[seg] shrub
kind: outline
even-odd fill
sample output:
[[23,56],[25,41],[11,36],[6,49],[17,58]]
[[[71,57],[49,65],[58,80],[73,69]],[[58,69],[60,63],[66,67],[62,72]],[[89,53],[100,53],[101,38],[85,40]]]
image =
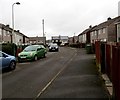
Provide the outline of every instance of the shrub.
[[76,43],[72,44],[69,44],[70,47],[79,48],[80,46],[80,44]]
[[2,46],[2,51],[8,54],[16,56],[16,52],[17,48],[16,44],[12,43],[3,43]]

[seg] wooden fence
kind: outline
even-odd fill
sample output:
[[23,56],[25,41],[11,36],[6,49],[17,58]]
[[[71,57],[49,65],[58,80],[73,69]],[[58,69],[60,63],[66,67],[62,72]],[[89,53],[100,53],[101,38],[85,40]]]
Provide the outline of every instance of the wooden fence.
[[106,73],[113,85],[113,96],[114,94],[113,98],[116,100],[120,100],[120,95],[119,97],[120,93],[120,45],[116,43],[102,43],[98,41],[95,44],[96,61],[97,66],[98,64],[99,69],[101,72],[102,73]]

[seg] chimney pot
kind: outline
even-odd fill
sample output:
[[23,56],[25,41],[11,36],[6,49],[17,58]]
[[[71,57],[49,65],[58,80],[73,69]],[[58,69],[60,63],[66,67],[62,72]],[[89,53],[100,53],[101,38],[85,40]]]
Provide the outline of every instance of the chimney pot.
[[109,16],[107,20],[111,20],[111,18]]

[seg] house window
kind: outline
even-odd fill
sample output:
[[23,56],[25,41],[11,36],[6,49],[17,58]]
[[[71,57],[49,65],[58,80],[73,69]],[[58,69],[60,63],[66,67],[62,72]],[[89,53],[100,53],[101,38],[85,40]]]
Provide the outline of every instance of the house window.
[[6,35],[7,37],[6,31],[5,29],[3,32],[5,37]]
[[98,34],[100,35],[101,34],[101,30],[98,30]]
[[95,37],[97,35],[97,31],[95,31]]
[[93,33],[93,36],[95,36],[95,30]]
[[106,33],[106,28],[103,28],[103,33]]
[[6,35],[9,36],[10,36],[10,32],[8,31],[6,31]]
[[118,24],[117,27],[117,42],[120,42],[120,24]]
[[92,32],[92,36],[94,36],[94,32]]
[[33,42],[36,43],[36,41]]
[[101,33],[103,33],[103,27],[101,30]]
[[93,36],[93,35],[91,31],[91,36]]
[[91,31],[91,35],[92,37],[92,33]]
[[2,29],[0,29],[0,35],[2,35]]
[[93,33],[93,36],[95,36],[95,30]]

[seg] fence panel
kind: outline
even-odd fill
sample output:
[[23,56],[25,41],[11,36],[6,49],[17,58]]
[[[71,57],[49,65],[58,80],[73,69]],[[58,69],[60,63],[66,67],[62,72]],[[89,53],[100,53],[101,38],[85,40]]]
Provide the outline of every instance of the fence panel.
[[101,43],[101,55],[100,53],[101,57],[100,56],[101,60],[100,59],[101,63],[101,72],[104,73],[105,73],[105,57],[106,59],[105,54],[105,43]]
[[106,64],[105,68],[106,66],[105,70],[106,68],[106,73],[111,81],[111,60],[112,62],[111,55],[111,50],[112,50],[110,45],[106,44],[106,48],[105,53],[106,51],[105,57],[106,55],[106,62],[105,60]]
[[118,97],[118,92],[119,94],[118,90],[119,92],[118,88],[119,84],[118,82],[119,80],[118,81],[119,77],[119,73],[118,75],[119,71],[118,68],[119,70],[119,55],[118,57],[119,51],[117,46],[112,46],[112,80],[114,92],[115,100],[119,100],[117,99]]
[[120,95],[119,97],[120,93],[120,46],[119,44],[118,53],[119,51],[118,58],[118,64],[119,62],[118,71],[118,94],[117,92],[118,96],[118,100],[120,100]]
[[96,58],[96,62],[97,66],[101,67],[99,66],[101,66],[100,64],[101,60],[100,62],[101,59],[100,56],[101,58],[100,47],[100,43],[101,42],[97,41],[95,43],[95,50]]

